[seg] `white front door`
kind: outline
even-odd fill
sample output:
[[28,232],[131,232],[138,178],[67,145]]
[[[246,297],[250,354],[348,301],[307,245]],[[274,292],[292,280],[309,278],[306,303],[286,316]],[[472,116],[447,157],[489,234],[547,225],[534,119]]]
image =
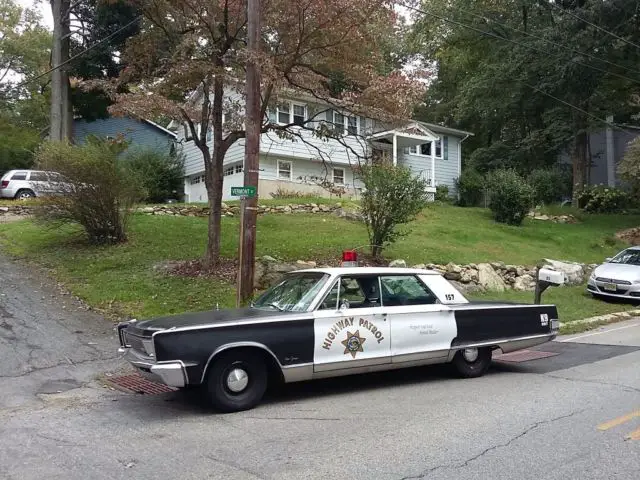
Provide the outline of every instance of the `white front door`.
[[382,300],[387,316],[387,320],[391,327],[391,347],[392,363],[440,359],[448,356],[452,342],[457,334],[457,328],[453,311],[448,307],[440,303],[437,298],[422,281],[413,275],[390,275],[381,277]]
[[339,277],[315,313],[314,332],[314,372],[355,368],[391,363],[390,326],[380,302],[379,280],[377,276],[355,275]]

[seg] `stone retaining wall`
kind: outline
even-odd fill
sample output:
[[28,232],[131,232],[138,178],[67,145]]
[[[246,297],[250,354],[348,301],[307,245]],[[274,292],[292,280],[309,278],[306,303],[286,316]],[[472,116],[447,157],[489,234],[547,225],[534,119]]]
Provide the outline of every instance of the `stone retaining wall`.
[[33,214],[36,207],[32,206],[18,203],[14,205],[10,205],[0,206],[0,216],[4,215],[19,216],[25,216]]
[[[338,203],[330,205],[322,204],[309,203],[307,204],[291,204],[279,206],[258,205],[258,214],[280,214],[303,213],[333,213],[342,209],[342,204]],[[190,205],[163,205],[161,206],[149,206],[136,208],[133,212],[149,215],[186,216],[197,217],[206,217],[209,213],[209,207]],[[239,206],[233,205],[229,205],[223,202],[222,205],[222,215],[230,217],[239,215]]]

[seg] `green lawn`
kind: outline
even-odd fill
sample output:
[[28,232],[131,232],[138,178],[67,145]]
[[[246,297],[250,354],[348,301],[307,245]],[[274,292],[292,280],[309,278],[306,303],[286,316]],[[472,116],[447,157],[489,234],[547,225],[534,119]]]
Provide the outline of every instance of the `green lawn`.
[[[74,293],[92,305],[117,315],[129,315],[143,318],[156,315],[211,308],[217,303],[222,307],[234,304],[233,287],[222,282],[202,279],[169,278],[156,272],[153,266],[167,260],[197,259],[203,252],[206,239],[206,218],[135,215],[131,218],[129,243],[113,247],[97,247],[84,244],[78,230],[70,228],[59,230],[45,229],[28,221],[3,224],[0,231],[0,245],[12,255],[30,260],[47,268]],[[598,262],[625,246],[614,241],[612,236],[617,230],[640,225],[640,216],[625,215],[584,216],[581,224],[567,225],[527,219],[522,227],[499,225],[492,221],[489,212],[483,209],[466,209],[445,205],[433,205],[425,210],[418,220],[408,226],[413,230],[385,253],[388,258],[403,258],[411,264],[426,263],[501,261],[513,264],[533,264],[544,257],[589,262]],[[295,261],[300,259],[337,260],[343,250],[368,244],[365,226],[329,215],[311,214],[259,216],[257,254]],[[546,301],[558,303],[562,320],[566,321],[625,309],[628,306],[595,301],[585,296],[582,288],[549,289],[545,296]],[[238,218],[223,218],[222,255],[232,259],[237,251]],[[532,293],[508,292],[504,294],[486,294],[485,297],[532,302]]]

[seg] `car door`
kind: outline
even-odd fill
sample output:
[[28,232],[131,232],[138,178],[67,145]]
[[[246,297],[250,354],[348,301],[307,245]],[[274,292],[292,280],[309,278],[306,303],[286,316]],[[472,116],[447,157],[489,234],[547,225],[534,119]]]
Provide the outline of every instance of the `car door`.
[[314,313],[314,372],[320,372],[388,364],[391,360],[390,327],[380,301],[380,288],[379,277],[374,275],[344,275],[337,278],[327,294]]
[[434,293],[416,275],[387,275],[380,277],[382,303],[387,314],[387,320],[390,326],[392,363],[397,363],[430,360],[438,360],[447,357],[450,351],[451,343],[457,334],[457,330],[454,313],[448,306],[442,304]]
[[29,175],[29,182],[31,189],[35,192],[37,196],[48,196],[48,178],[46,172],[40,171],[31,171]]

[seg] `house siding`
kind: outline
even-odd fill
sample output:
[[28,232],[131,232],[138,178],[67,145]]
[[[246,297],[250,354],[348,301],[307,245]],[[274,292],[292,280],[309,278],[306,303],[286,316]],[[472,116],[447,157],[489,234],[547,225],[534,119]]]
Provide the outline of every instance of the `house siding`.
[[[449,187],[449,192],[452,196],[456,192],[455,181],[460,174],[459,168],[461,160],[460,156],[461,148],[460,150],[461,139],[453,136],[447,136],[448,147],[446,160],[443,153],[443,158],[435,158],[435,185],[445,185]],[[430,156],[414,155],[404,153],[399,156],[399,164],[406,166],[417,176],[426,171],[431,172],[432,165]]]
[[130,144],[129,149],[137,148],[152,149],[164,152],[169,152],[170,146],[174,140],[172,136],[153,126],[148,123],[131,118],[123,117],[112,117],[114,118],[101,119],[89,122],[85,120],[79,119],[74,121],[73,129],[73,135],[75,142],[81,144],[85,143],[88,136],[92,135],[103,138],[108,137],[115,137],[122,135]]

